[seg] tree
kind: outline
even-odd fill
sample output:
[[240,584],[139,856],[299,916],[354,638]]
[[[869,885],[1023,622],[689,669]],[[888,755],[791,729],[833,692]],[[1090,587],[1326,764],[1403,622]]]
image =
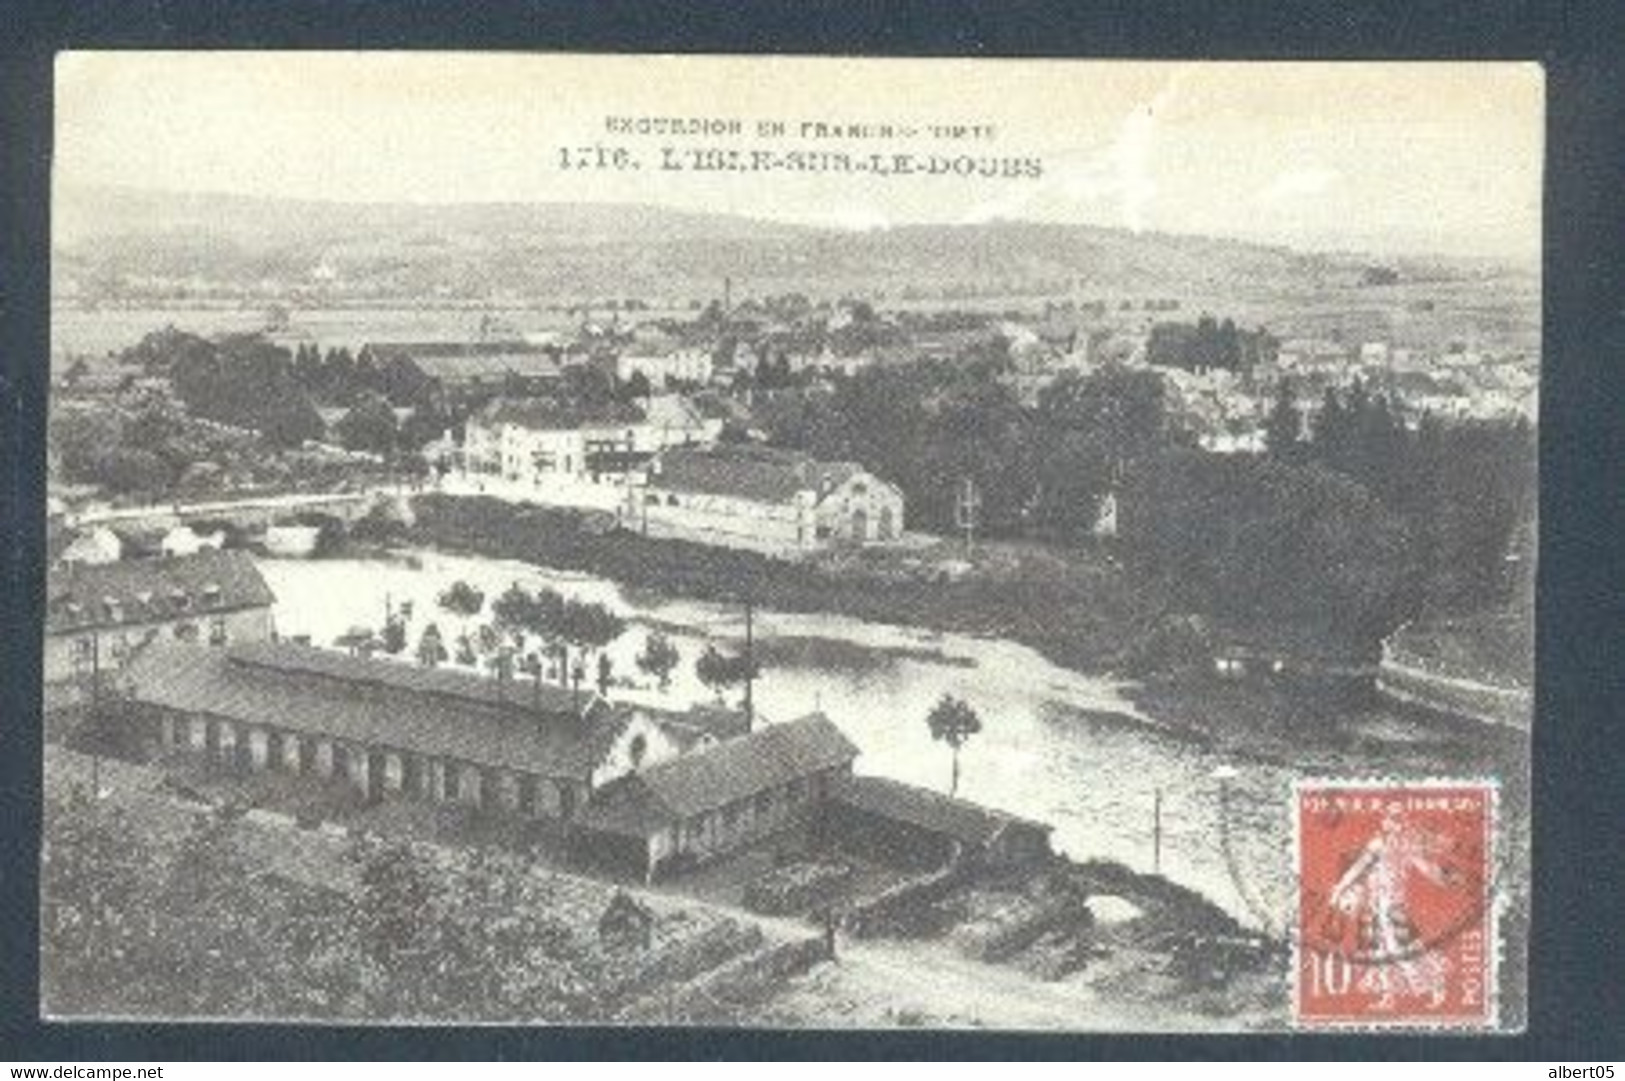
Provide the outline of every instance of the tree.
[[531,611],[535,602],[533,596],[516,582],[492,601],[492,613],[498,627],[511,633],[521,633],[532,630],[531,623]]
[[648,637],[643,651],[635,659],[640,670],[657,678],[660,689],[664,692],[669,689],[670,678],[680,661],[680,656],[678,651],[664,634],[658,631],[651,631]]
[[418,450],[441,437],[456,426],[454,417],[439,405],[438,401],[432,399],[428,401],[419,401],[399,428],[398,441],[403,448]]
[[1199,605],[1213,614],[1255,626],[1284,623],[1298,630],[1312,630],[1329,642],[1369,646],[1400,619],[1409,546],[1405,525],[1358,482],[1317,465],[1290,465],[1268,456],[1212,455],[1189,451],[1170,454],[1133,475],[1126,501],[1135,511],[1121,520],[1123,547],[1151,566],[1174,577]]
[[335,638],[334,645],[347,651],[353,656],[369,656],[380,644],[378,637],[369,627],[354,626]]
[[653,388],[647,375],[641,369],[634,371],[630,377],[621,384],[620,391],[620,397],[623,402],[635,402],[649,399],[653,394]]
[[[558,623],[558,638],[584,652],[605,648],[625,631],[625,622],[601,604],[565,599]],[[584,673],[579,660],[569,671],[577,689]]]
[[485,597],[482,591],[463,580],[457,580],[439,595],[437,602],[441,609],[461,618],[466,638],[468,622],[483,610]]
[[487,654],[485,663],[498,683],[501,694],[506,695],[506,685],[512,681],[515,668],[515,652],[511,646],[501,642],[494,650]]
[[400,654],[406,647],[407,638],[405,622],[403,618],[397,615],[387,620],[383,628],[381,645],[384,652],[391,655]]
[[610,404],[615,398],[614,378],[610,373],[594,364],[577,364],[566,367],[563,371],[563,390],[566,397],[580,407],[595,408]]
[[606,653],[600,653],[598,660],[598,676],[597,680],[598,690],[601,697],[607,697],[612,678],[612,671],[613,665],[610,656]]
[[425,626],[420,638],[417,650],[417,659],[423,667],[433,668],[446,661],[449,656],[438,627],[432,622]]
[[342,346],[328,351],[322,365],[322,384],[326,399],[335,403],[349,403],[356,392],[356,375],[355,362],[348,349]]
[[1292,386],[1289,380],[1282,380],[1277,389],[1276,399],[1265,424],[1266,448],[1269,454],[1286,461],[1298,461],[1301,457],[1300,437],[1302,426],[1302,414],[1296,405]]
[[702,683],[713,690],[721,701],[723,692],[726,688],[742,684],[758,675],[758,667],[752,659],[742,655],[731,655],[720,653],[712,646],[708,646],[705,652],[696,661],[696,674]]
[[982,723],[978,715],[965,701],[945,693],[928,716],[927,721],[933,740],[947,743],[952,750],[953,759],[950,795],[956,795],[960,776],[959,753],[962,746],[971,736],[981,731]]
[[[498,626],[510,633],[521,646],[525,635],[531,635],[543,644],[543,648],[527,655],[521,667],[533,676],[535,692],[538,700],[545,667],[542,657],[548,652],[549,643],[556,646],[556,639],[561,636],[565,618],[566,602],[558,592],[544,589],[531,594],[514,583],[493,602],[492,609]],[[561,683],[565,681],[561,665]]]
[[337,433],[340,443],[349,450],[387,455],[395,449],[397,441],[397,425],[394,413],[385,397],[375,392],[365,392],[359,396],[337,425]]
[[170,470],[158,455],[145,449],[116,446],[93,460],[89,475],[93,481],[102,485],[113,493],[158,493],[168,489],[173,478]]
[[275,445],[292,446],[322,437],[324,424],[300,386],[290,354],[259,335],[233,335],[212,343],[198,339],[178,346],[169,368],[174,391],[190,414],[230,425],[257,430]]

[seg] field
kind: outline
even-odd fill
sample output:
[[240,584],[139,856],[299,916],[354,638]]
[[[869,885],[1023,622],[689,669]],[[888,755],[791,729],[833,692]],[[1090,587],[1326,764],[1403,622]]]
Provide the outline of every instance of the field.
[[[964,300],[934,299],[901,301],[893,288],[878,288],[888,298],[882,306],[919,311],[952,310],[1041,314],[1049,303],[1105,301],[1110,309],[1100,325],[1135,331],[1152,319],[1192,319],[1206,311],[1246,326],[1264,325],[1281,338],[1309,337],[1350,342],[1387,341],[1402,347],[1439,350],[1454,340],[1495,351],[1538,353],[1540,337],[1540,282],[1535,276],[1501,269],[1473,275],[1415,279],[1377,288],[1358,285],[1345,270],[1336,274],[1225,276],[1188,283],[1173,291],[1181,302],[1178,311],[1153,315],[1142,310],[1145,298],[1161,295],[1154,285],[1101,284],[1081,292],[1064,288],[1036,294],[988,295]],[[367,341],[464,340],[477,338],[482,317],[491,317],[525,335],[572,333],[583,316],[568,310],[566,302],[517,306],[465,301],[426,301],[302,307],[293,304],[288,327],[273,336],[288,345],[311,340],[326,348],[344,346],[354,350]],[[257,331],[267,327],[267,305],[256,300],[190,306],[87,309],[63,303],[52,308],[52,357],[107,354],[133,345],[149,332],[168,325],[202,334]],[[667,317],[690,318],[694,312],[683,307],[647,309],[622,318],[638,321]]]
[[[348,347],[353,351],[366,341],[463,340],[477,338],[481,316],[493,316],[525,333],[537,334],[561,331],[575,324],[559,310],[543,308],[503,309],[478,305],[411,307],[308,308],[294,311],[288,330],[271,335],[274,339],[290,346],[302,341],[315,341],[325,348]],[[59,362],[64,358],[84,354],[98,356],[134,345],[147,333],[168,326],[204,335],[261,331],[267,327],[267,307],[251,302],[204,307],[84,309],[60,304],[52,309],[52,357]]]

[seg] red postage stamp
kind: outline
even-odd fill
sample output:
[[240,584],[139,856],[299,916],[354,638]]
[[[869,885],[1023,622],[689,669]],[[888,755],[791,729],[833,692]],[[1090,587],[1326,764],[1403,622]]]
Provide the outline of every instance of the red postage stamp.
[[1497,787],[1488,781],[1384,782],[1302,781],[1295,788],[1298,906],[1294,966],[1294,1021],[1304,1027],[1484,1027],[1494,1025],[1497,947],[1492,886]]

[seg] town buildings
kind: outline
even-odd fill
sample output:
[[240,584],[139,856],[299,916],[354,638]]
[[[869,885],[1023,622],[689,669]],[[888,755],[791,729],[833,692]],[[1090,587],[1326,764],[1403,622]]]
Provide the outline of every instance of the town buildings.
[[232,772],[276,771],[339,784],[364,801],[415,797],[523,819],[547,819],[573,825],[582,852],[645,878],[717,857],[804,819],[826,799],[834,780],[849,773],[858,749],[822,714],[719,739],[680,714],[664,715],[547,685],[361,658],[292,643],[262,642],[212,649],[185,643],[159,643],[139,655],[122,674],[125,720],[136,742],[155,756],[190,755]]
[[631,481],[621,519],[624,527],[649,536],[681,539],[709,545],[752,550],[779,556],[792,556],[844,544],[863,545],[896,541],[904,530],[904,500],[900,490],[851,462],[824,462],[796,452],[752,445],[720,445],[710,449],[674,449],[655,458],[646,474]]
[[705,415],[678,396],[654,396],[642,406],[611,402],[598,406],[569,405],[550,399],[497,399],[468,418],[460,460],[460,473],[476,483],[489,481],[493,492],[537,501],[608,508],[620,505],[629,473],[646,469],[653,456],[669,448],[705,445],[717,439],[723,420]]
[[674,344],[641,346],[635,342],[616,357],[615,374],[622,383],[632,380],[634,375],[641,374],[656,392],[683,386],[700,386],[710,383],[713,375],[713,358],[709,349],[698,347],[687,347]]
[[218,645],[262,641],[272,637],[271,606],[275,598],[249,555],[237,550],[211,551],[170,558],[63,564],[53,568],[48,578],[44,651],[44,680],[49,684],[118,668],[154,641],[188,641]]
[[361,349],[380,370],[391,400],[428,402],[446,410],[474,406],[498,394],[530,395],[547,393],[558,385],[562,372],[557,349],[521,341],[480,341],[470,342],[370,343]]
[[114,531],[104,526],[95,526],[78,534],[67,541],[57,558],[64,564],[77,564],[96,565],[114,563],[120,560],[124,553],[124,542]]

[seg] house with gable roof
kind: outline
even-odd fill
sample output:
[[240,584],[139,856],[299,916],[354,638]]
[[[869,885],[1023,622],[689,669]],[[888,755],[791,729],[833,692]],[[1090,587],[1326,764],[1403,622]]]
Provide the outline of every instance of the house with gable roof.
[[45,621],[44,678],[47,685],[87,675],[94,669],[113,671],[148,643],[158,640],[196,641],[215,645],[263,641],[273,636],[271,608],[275,598],[249,553],[236,550],[204,550],[191,555],[100,563],[65,563],[52,568],[48,576]]
[[616,706],[597,696],[521,679],[495,679],[446,668],[428,668],[286,642],[257,642],[212,649],[185,643],[159,643],[142,652],[120,676],[136,738],[157,755],[189,754],[226,769],[244,772],[280,772],[348,783],[367,800],[413,797],[530,818],[571,819],[596,791],[625,775],[716,742],[667,729],[661,712]]
[[720,445],[713,448],[682,448],[658,455],[643,478],[629,485],[621,525],[646,536],[680,539],[708,545],[751,550],[781,557],[793,557],[844,544],[864,545],[896,541],[904,530],[904,497],[899,489],[852,462],[822,461],[798,452],[753,445]]
[[626,774],[596,793],[579,820],[581,843],[597,861],[634,871],[647,880],[715,859],[797,823],[810,821],[840,782],[849,776],[859,750],[828,717],[816,712],[790,722],[768,726]]

